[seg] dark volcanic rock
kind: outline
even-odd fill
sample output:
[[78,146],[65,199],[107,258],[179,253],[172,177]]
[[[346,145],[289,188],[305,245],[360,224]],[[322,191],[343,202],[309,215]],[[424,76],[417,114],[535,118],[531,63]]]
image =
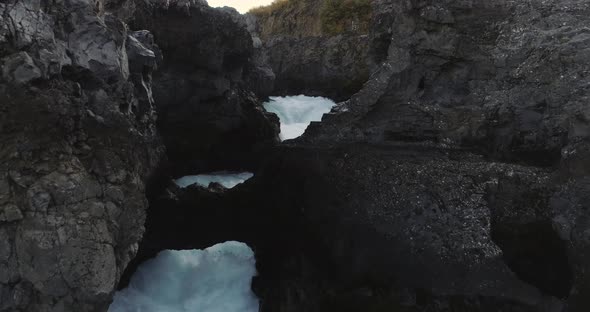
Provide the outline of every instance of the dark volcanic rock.
[[341,113],[329,117],[321,129],[308,137],[314,141],[421,141],[425,140],[476,149],[495,158],[547,165],[559,163],[563,147],[589,139],[586,99],[589,90],[584,78],[590,67],[586,29],[588,22],[588,4],[583,1],[535,1],[524,3],[507,1],[477,2],[447,1],[443,3],[436,1],[411,2],[377,1],[377,18],[372,35],[373,51],[387,51],[384,64],[359,93],[336,109]]
[[157,43],[165,56],[163,64],[154,79],[154,95],[159,116],[158,123],[168,150],[168,155],[177,175],[216,169],[238,169],[252,162],[252,153],[260,147],[278,141],[278,126],[276,118],[265,113],[252,88],[258,91],[268,89],[268,81],[260,62],[255,62],[255,51],[251,35],[242,16],[230,9],[212,9],[203,2],[165,1],[148,1],[146,5],[137,11],[134,23],[135,28],[151,30]]
[[571,179],[561,185],[556,192],[552,194],[549,203],[552,210],[552,225],[559,237],[567,242],[567,253],[569,261],[572,267],[573,277],[573,288],[568,301],[568,311],[585,311],[590,309],[590,299],[588,295],[590,292],[590,261],[588,261],[590,254],[590,236],[588,235],[590,227],[589,211],[590,209],[590,178],[586,176],[584,177]]
[[262,98],[266,98],[274,93],[276,76],[268,61],[268,55],[259,32],[256,16],[250,14],[246,14],[241,17],[246,25],[248,31],[251,35],[254,49],[251,60],[250,69],[248,73],[248,82],[251,89]]
[[153,51],[134,33],[128,32],[125,23],[105,8],[126,8],[123,2],[78,2],[4,1],[0,6],[0,63],[3,69],[0,84],[0,224],[0,311],[105,311],[122,272],[136,253],[142,234],[146,211],[145,185],[163,155],[163,149],[155,129],[155,115],[152,107],[150,77],[156,62]]
[[580,254],[584,247],[572,247],[572,239],[564,236],[551,225],[559,216],[550,203],[551,194],[558,194],[558,188],[551,183],[551,173],[544,169],[489,162],[482,158],[462,151],[440,149],[425,145],[398,144],[390,146],[351,145],[335,148],[289,147],[279,151],[257,181],[268,196],[259,215],[269,215],[272,230],[282,229],[282,236],[266,239],[274,248],[263,248],[258,254],[261,275],[257,286],[265,311],[380,311],[559,311],[564,305],[558,298],[568,297],[573,285],[572,272],[580,277],[584,269],[575,270],[575,261],[568,261],[568,254]]
[[314,123],[302,138],[280,149],[257,179],[268,197],[259,215],[271,214],[268,227],[284,235],[260,243],[271,245],[259,253],[261,274],[256,286],[266,311],[589,311],[588,251],[590,247],[588,213],[590,136],[587,99],[590,43],[587,39],[590,5],[585,1],[384,1],[375,1],[369,53],[380,63],[365,86],[347,102],[340,103],[321,123]]

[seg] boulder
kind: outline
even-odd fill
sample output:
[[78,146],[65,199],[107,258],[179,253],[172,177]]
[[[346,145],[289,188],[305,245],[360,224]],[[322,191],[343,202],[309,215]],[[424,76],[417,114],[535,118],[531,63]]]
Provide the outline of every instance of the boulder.
[[25,52],[20,52],[15,54],[8,56],[4,59],[2,71],[4,80],[20,84],[26,83],[30,81],[41,77],[41,71],[35,64],[30,56]]

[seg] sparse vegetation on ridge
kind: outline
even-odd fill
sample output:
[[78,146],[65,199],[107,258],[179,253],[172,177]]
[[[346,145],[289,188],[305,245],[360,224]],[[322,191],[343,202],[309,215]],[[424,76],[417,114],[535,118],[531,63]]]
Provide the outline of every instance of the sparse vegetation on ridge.
[[263,15],[267,15],[273,12],[281,9],[287,6],[290,1],[298,1],[296,0],[276,0],[271,3],[271,4],[264,6],[259,6],[251,9],[248,13],[250,13],[259,16]]
[[[317,25],[317,29],[323,34],[333,35],[347,32],[360,33],[367,33],[370,22],[372,9],[371,4],[371,0],[323,0],[317,5],[310,6],[309,0],[276,0],[269,5],[254,8],[248,12],[254,15],[261,19],[266,19],[293,11],[297,8],[306,8],[319,7],[319,12],[309,12],[315,16],[310,16],[310,23]],[[284,28],[274,25],[273,28],[280,33],[284,32]],[[305,19],[305,16],[299,16],[296,18]],[[309,23],[301,23],[307,25]],[[290,29],[290,27],[285,28]]]
[[322,7],[320,15],[323,32],[329,34],[336,34],[346,32],[356,32],[363,33],[368,32],[369,25],[371,17],[371,5],[370,0],[325,0],[324,4]]

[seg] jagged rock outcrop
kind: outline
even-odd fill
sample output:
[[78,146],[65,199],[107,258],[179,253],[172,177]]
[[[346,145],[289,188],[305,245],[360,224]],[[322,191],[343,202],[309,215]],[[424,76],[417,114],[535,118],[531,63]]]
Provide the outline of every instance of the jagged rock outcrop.
[[[278,122],[275,116],[264,113],[256,94],[263,96],[271,90],[274,77],[261,55],[243,17],[231,9],[212,9],[202,1],[8,1],[0,5],[0,167],[0,311],[105,311],[124,271],[137,252],[146,219],[148,183],[153,186],[154,198],[171,173],[249,166],[260,161],[254,152],[278,141]],[[148,233],[156,233],[143,242],[166,240],[158,230],[167,226],[163,219]],[[168,145],[169,166],[160,166],[164,153],[164,142]],[[157,114],[163,137],[162,141],[156,129]],[[152,209],[154,221],[161,211]],[[203,242],[215,232],[196,240]],[[161,69],[156,77],[151,76],[155,69]],[[126,24],[132,22],[135,32]],[[186,218],[180,211],[177,217]],[[206,223],[210,215],[200,221]]]
[[586,1],[375,1],[369,53],[382,63],[359,92],[311,127],[302,138],[280,149],[256,180],[269,195],[259,215],[271,214],[278,208],[270,228],[283,230],[283,236],[266,241],[268,254],[260,251],[261,275],[256,285],[266,311],[383,311],[586,311],[590,308],[588,219],[590,120],[587,116],[589,49],[588,31],[590,6]]
[[[588,89],[585,84],[584,74],[590,64],[586,59],[586,28],[588,21],[583,15],[587,9],[587,4],[581,1],[560,2],[490,3],[483,4],[456,2],[411,4],[380,1],[382,8],[373,38],[373,48],[383,51],[384,42],[389,42],[385,64],[376,72],[363,90],[349,101],[340,105],[338,116],[324,124],[325,141],[348,139],[385,142],[401,140],[414,141],[426,140],[478,149],[494,158],[553,164],[561,160],[562,148],[588,138],[586,111],[582,100]],[[363,119],[357,127],[340,127],[336,119],[348,124]]]
[[157,62],[149,33],[143,32],[130,32],[123,19],[130,8],[127,1],[4,1],[0,6],[0,63],[2,67],[0,88],[0,311],[105,311],[123,271],[136,252],[143,233],[147,202],[145,195],[146,184],[163,155],[163,147],[156,132],[150,79]]
[[175,174],[197,173],[208,170],[219,169],[225,170],[244,167],[253,160],[251,155],[264,145],[271,145],[278,140],[278,120],[265,112],[253,91],[265,92],[273,75],[257,61],[252,37],[242,16],[232,9],[213,9],[203,1],[146,1],[145,6],[137,10],[133,24],[135,28],[151,30],[165,57],[162,65],[154,77],[154,93],[159,115],[158,124],[167,147],[169,158]]

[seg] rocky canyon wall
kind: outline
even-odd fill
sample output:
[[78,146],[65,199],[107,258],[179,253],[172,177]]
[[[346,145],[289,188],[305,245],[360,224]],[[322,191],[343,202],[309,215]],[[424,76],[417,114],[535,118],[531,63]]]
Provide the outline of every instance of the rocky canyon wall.
[[257,60],[252,38],[242,17],[234,11],[212,9],[200,1],[33,1],[6,1],[0,4],[0,173],[0,311],[106,311],[122,274],[137,252],[143,236],[148,204],[145,194],[168,182],[170,175],[214,169],[221,166],[235,167],[250,166],[256,161],[252,150],[278,140],[277,118],[264,112],[257,97],[272,88],[272,71]]
[[587,105],[589,4],[585,1],[448,1],[374,1],[371,51],[383,61],[362,89],[349,100],[340,104],[319,123],[313,124],[302,138],[278,150],[266,173],[259,174],[258,181],[270,196],[267,213],[281,207],[275,216],[289,232],[275,242],[276,251],[268,259],[284,259],[261,273],[261,295],[267,311],[384,311],[585,311],[589,309],[588,241],[588,218],[590,124]]
[[347,26],[336,32],[327,31],[323,25],[325,6],[328,1],[292,0],[294,1],[279,1],[280,5],[272,5],[266,8],[253,10],[247,17],[252,31],[261,38],[267,62],[271,66],[276,77],[274,95],[291,95],[304,94],[312,96],[326,96],[338,101],[347,99],[359,90],[367,79],[374,64],[369,47],[369,32],[367,28],[354,28],[354,21],[345,16],[337,19]]
[[272,88],[274,77],[271,69],[259,61],[252,37],[247,29],[244,17],[232,9],[213,9],[204,2],[160,1],[149,1],[137,11],[132,24],[135,29],[150,29],[165,58],[159,70],[154,76],[154,96],[159,116],[158,125],[167,148],[172,170],[176,174],[198,173],[202,171],[239,169],[247,166],[255,149],[277,141],[278,123],[273,117],[265,113],[257,96],[268,94]]
[[146,184],[163,156],[163,146],[155,128],[155,113],[151,91],[151,73],[158,64],[151,35],[146,32],[132,32],[125,23],[128,2],[97,1],[5,1],[0,4],[0,62],[3,66],[0,87],[0,311],[103,311],[107,309],[111,296],[126,265],[134,257],[143,232],[147,201],[145,195]]

